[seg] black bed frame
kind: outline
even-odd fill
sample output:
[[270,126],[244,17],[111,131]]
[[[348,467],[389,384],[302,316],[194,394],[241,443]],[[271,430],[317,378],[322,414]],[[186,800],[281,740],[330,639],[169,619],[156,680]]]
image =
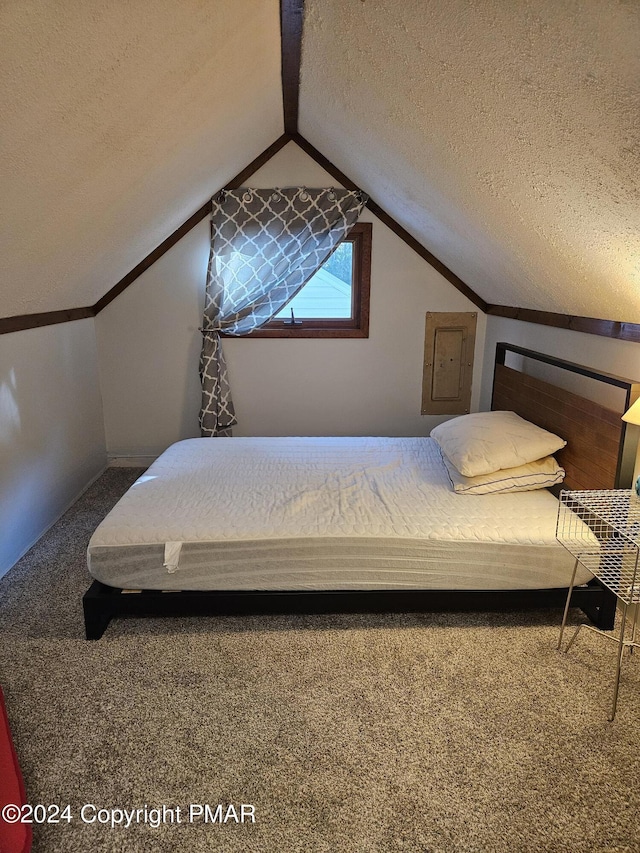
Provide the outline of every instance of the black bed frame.
[[[171,591],[145,590],[134,592],[108,586],[95,580],[83,597],[85,629],[88,641],[100,639],[112,618],[123,616],[146,617],[269,614],[384,613],[403,612],[511,611],[548,608],[561,609],[566,602],[567,588],[515,590],[407,590],[253,591]],[[580,608],[596,626],[604,630],[611,630],[614,626],[617,598],[595,578],[589,584],[574,588],[570,605]],[[626,402],[635,386],[629,381],[509,344],[499,343],[496,349],[496,364],[504,364],[506,353],[510,352],[627,389]],[[629,487],[628,474],[621,464],[616,472],[616,487]],[[630,454],[628,448],[623,450],[621,441],[620,459]]]
[[[83,598],[86,638],[93,641],[101,638],[112,617],[128,616],[141,617],[288,614],[428,612],[495,611],[499,612],[547,608],[561,609],[566,602],[567,589],[511,590],[452,590],[298,591],[195,591],[163,592],[150,589],[130,594],[95,580]],[[613,629],[617,597],[594,580],[587,586],[574,588],[571,605],[582,609],[597,626],[605,630]]]

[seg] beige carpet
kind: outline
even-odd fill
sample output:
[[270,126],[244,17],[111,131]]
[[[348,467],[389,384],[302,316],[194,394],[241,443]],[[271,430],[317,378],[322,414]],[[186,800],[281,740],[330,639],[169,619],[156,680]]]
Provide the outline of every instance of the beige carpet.
[[[113,621],[102,641],[84,642],[80,597],[89,582],[83,557],[90,532],[138,472],[109,470],[76,505],[0,583],[0,676],[31,803],[70,805],[71,822],[35,826],[35,853],[87,851],[205,851],[267,853],[388,853],[413,851],[498,853],[640,851],[640,658],[625,660],[618,716],[613,724],[606,722],[613,674],[613,646],[586,632],[567,656],[555,652],[560,614],[279,617]],[[81,808],[85,803],[109,810],[168,806],[182,822],[152,827],[141,812],[129,827],[82,823]],[[198,814],[190,822],[188,804],[217,806],[255,805],[255,823],[204,823]],[[90,807],[83,813],[88,821],[98,813]]]

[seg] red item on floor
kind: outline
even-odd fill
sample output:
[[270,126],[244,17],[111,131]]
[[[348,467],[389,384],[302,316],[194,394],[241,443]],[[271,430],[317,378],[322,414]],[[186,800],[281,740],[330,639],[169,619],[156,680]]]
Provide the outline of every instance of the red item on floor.
[[[20,808],[26,801],[25,790],[15,750],[13,744],[2,692],[0,687],[0,811],[10,803]],[[0,813],[0,853],[27,853],[31,850],[32,836],[31,826],[27,824],[7,822]]]

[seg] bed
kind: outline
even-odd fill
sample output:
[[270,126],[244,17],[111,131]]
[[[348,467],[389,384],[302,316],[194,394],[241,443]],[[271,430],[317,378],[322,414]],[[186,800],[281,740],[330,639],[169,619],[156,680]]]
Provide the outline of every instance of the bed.
[[[557,499],[547,490],[477,496],[455,494],[440,446],[431,438],[316,437],[188,439],[171,446],[138,480],[94,532],[88,547],[88,568],[94,580],[83,600],[87,639],[99,639],[113,616],[241,613],[522,609],[533,607],[563,607],[574,561],[555,539]],[[510,411],[567,439],[567,446],[556,455],[566,471],[564,488],[609,488],[629,485],[633,453],[621,414],[638,390],[635,383],[507,344],[497,344],[492,409]],[[619,413],[522,371],[530,364],[545,365],[621,389]],[[571,604],[581,607],[600,628],[612,628],[616,599],[586,572],[577,581]],[[519,359],[516,367],[506,365],[507,359]]]

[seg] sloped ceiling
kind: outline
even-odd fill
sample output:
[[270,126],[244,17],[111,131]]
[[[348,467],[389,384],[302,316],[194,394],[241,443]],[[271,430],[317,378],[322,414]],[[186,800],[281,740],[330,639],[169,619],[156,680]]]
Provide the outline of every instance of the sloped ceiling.
[[[305,0],[299,131],[488,303],[640,323],[640,1],[631,0]],[[16,0],[1,5],[0,130],[0,317],[93,305],[232,177],[279,137],[283,130],[278,0],[100,0]],[[295,10],[299,0],[283,0]]]
[[640,5],[636,0],[370,0],[306,0],[300,98],[300,132],[488,303],[640,323]]
[[0,316],[55,310],[93,304],[213,194],[283,132],[278,0],[145,0],[141,2],[69,0],[20,0],[0,5],[0,78],[2,201],[0,208]]

